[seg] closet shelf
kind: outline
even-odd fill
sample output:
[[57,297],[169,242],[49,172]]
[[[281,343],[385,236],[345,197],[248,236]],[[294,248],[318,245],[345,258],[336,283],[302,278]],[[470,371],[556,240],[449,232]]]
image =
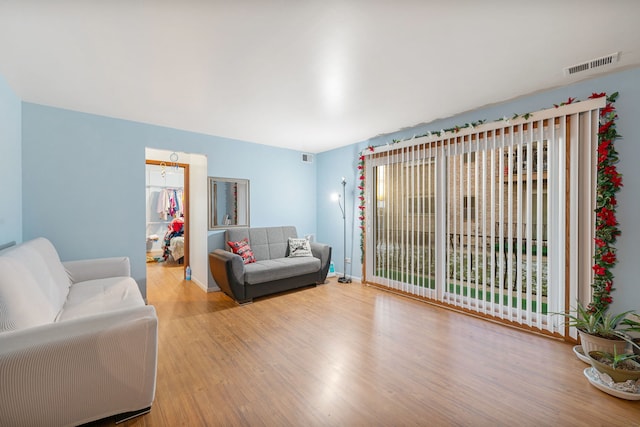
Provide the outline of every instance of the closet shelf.
[[146,188],[157,188],[176,189],[182,189],[185,187],[181,186],[163,185],[146,185]]

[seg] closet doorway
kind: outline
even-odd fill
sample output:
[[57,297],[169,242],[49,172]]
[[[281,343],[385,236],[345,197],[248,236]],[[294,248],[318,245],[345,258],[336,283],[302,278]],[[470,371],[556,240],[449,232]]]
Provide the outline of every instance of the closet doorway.
[[181,266],[184,275],[184,271],[189,264],[189,229],[190,225],[189,216],[189,164],[147,159],[145,172],[146,182],[146,239],[147,263],[164,263],[168,266]]

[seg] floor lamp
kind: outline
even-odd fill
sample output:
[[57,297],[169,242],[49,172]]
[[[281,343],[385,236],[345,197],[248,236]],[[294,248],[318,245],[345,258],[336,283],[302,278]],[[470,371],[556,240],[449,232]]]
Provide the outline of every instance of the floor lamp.
[[344,201],[344,207],[340,200],[340,195],[338,195],[338,203],[341,210],[343,221],[343,257],[343,276],[337,279],[339,283],[351,283],[351,279],[346,277],[347,261],[346,231],[346,178],[342,177],[341,183],[343,187],[343,191],[342,198]]

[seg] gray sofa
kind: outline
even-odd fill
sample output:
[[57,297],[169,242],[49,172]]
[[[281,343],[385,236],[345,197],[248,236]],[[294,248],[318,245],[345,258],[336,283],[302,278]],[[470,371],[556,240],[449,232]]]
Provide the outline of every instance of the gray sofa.
[[225,243],[227,250],[217,249],[209,254],[209,263],[212,276],[223,292],[241,304],[251,302],[254,298],[310,285],[325,283],[331,259],[331,247],[325,244],[310,242],[312,256],[302,257],[289,257],[289,238],[298,238],[296,228],[292,226],[274,227],[232,228],[225,231],[225,242],[239,242],[246,238],[257,262],[245,264],[241,256],[232,252],[229,246]]

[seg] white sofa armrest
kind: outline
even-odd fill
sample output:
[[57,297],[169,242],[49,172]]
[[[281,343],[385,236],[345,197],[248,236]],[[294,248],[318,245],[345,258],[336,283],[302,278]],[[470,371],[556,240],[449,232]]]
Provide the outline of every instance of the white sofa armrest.
[[141,306],[133,308],[8,332],[0,333],[0,376],[4,385],[0,388],[0,412],[3,425],[76,425],[113,415],[149,407],[154,399],[157,363],[157,316],[153,306]]
[[63,265],[72,283],[76,283],[89,280],[109,278],[110,277],[130,276],[130,262],[128,257],[114,257],[110,258],[103,258],[63,262]]

